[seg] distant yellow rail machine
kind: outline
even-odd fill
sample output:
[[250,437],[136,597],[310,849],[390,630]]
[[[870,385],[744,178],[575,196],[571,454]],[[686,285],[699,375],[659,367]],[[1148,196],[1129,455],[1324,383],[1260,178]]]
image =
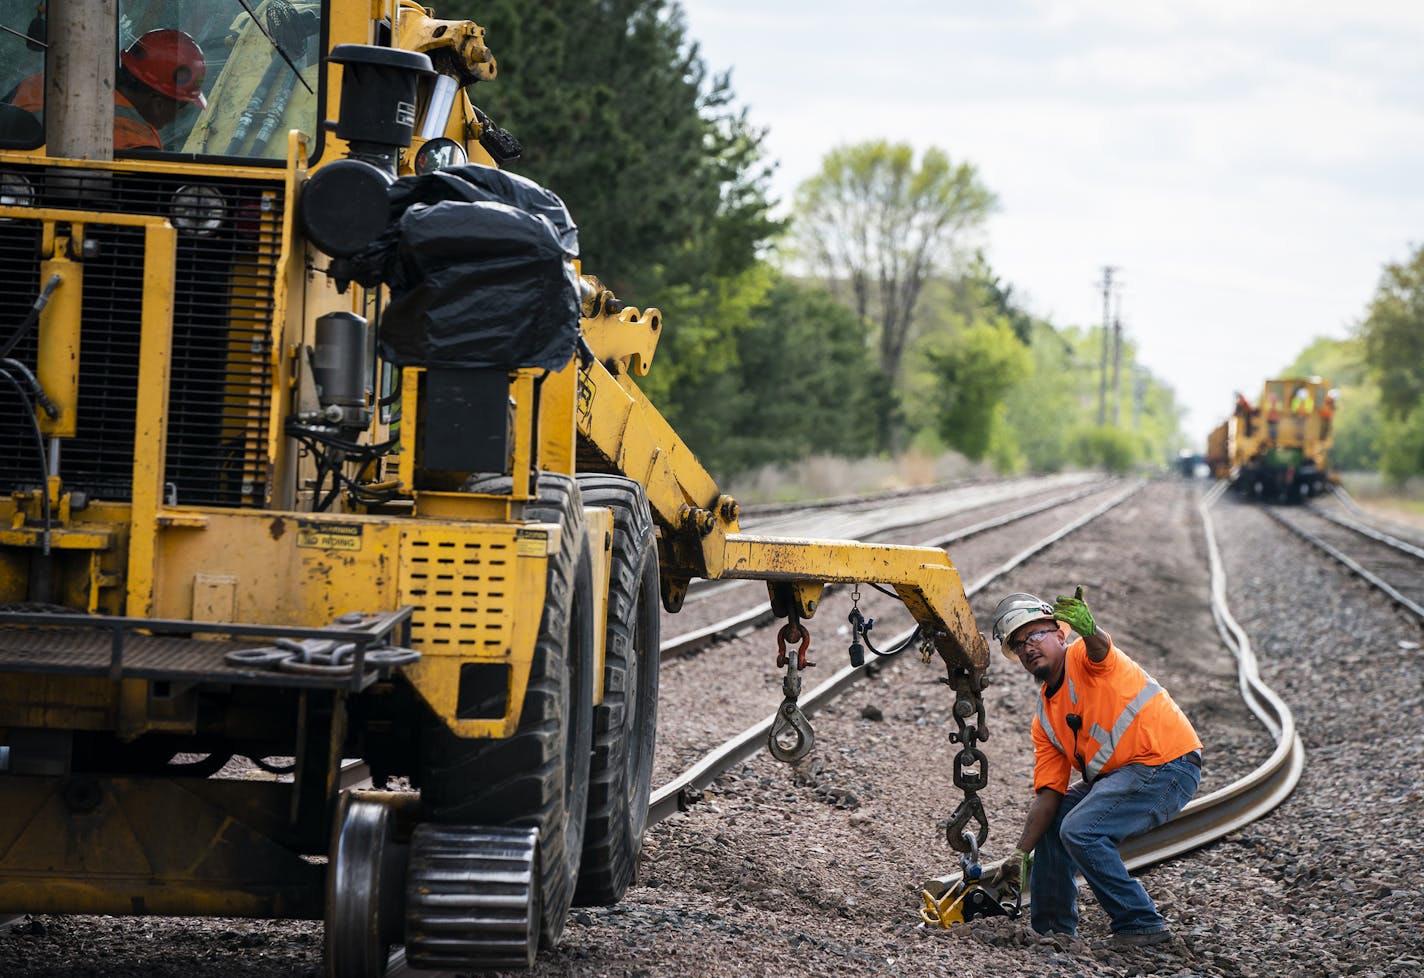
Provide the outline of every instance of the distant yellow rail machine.
[[1314,376],[1268,379],[1255,403],[1239,394],[1232,414],[1209,434],[1205,458],[1215,477],[1230,479],[1233,489],[1249,497],[1269,501],[1301,501],[1327,490],[1334,480],[1328,456],[1334,437],[1338,393],[1327,380]]

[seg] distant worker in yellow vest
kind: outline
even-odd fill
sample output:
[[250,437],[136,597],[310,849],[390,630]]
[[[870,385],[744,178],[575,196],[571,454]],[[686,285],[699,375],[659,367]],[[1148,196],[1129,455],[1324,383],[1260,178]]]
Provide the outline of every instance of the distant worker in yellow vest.
[[[1031,926],[1040,933],[1076,934],[1079,917],[1075,873],[1081,874],[1110,918],[1115,944],[1122,946],[1157,944],[1171,939],[1171,932],[1141,883],[1128,873],[1118,849],[1123,840],[1155,828],[1180,810],[1196,792],[1201,776],[1201,742],[1187,717],[1164,689],[1118,647],[1094,619],[1078,587],[1074,598],[1061,597],[1051,606],[1031,594],[1017,593],[1005,597],[994,610],[993,633],[1004,655],[1019,662],[1041,685],[1031,730],[1035,753],[1034,798],[1016,850],[991,877],[991,885],[1018,884],[1027,874],[1031,893]],[[1082,778],[1070,786],[1070,777],[1076,769]]]
[[1302,386],[1296,389],[1291,399],[1289,407],[1291,413],[1295,420],[1295,433],[1297,438],[1304,441],[1306,433],[1306,424],[1313,407],[1313,401],[1309,391],[1306,387]]
[[[194,39],[183,31],[172,29],[159,29],[145,33],[122,52],[115,82],[114,150],[162,149],[160,130],[171,123],[186,104],[207,108],[202,88],[207,74],[203,51]],[[17,87],[10,101],[16,106],[41,117],[44,106],[44,75],[36,74],[23,80]]]

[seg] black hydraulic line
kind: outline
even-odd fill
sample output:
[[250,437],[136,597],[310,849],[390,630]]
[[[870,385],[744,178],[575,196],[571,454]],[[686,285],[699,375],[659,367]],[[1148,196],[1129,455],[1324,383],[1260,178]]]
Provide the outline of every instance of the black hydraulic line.
[[8,357],[19,341],[37,321],[42,311],[47,304],[51,296],[62,280],[62,276],[54,272],[46,283],[35,300],[25,318],[0,348],[0,357]]
[[[240,116],[226,151],[229,156],[237,155],[247,141],[253,126],[273,88],[277,82],[277,75],[283,65],[280,61],[271,61],[249,99],[247,105]],[[254,147],[255,151],[261,151],[261,145]]]
[[[52,518],[49,497],[49,482],[48,459],[43,436],[33,411],[26,411],[35,441],[39,461],[41,504],[43,524],[42,543],[43,556],[49,557],[51,550],[51,528]],[[12,385],[23,403],[28,404],[25,387],[16,379],[7,367],[15,360],[0,361],[0,375]],[[33,375],[29,375],[29,379],[34,382]]]

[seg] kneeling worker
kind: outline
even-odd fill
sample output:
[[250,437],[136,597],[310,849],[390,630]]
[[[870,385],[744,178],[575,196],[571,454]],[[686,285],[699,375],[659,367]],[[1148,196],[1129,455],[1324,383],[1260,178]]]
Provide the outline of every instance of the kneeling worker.
[[[1031,730],[1035,751],[1034,798],[1018,846],[992,880],[1020,885],[1032,851],[1030,882],[1032,928],[1041,933],[1077,934],[1078,917],[1076,872],[1082,875],[1109,916],[1116,945],[1156,944],[1171,939],[1170,930],[1141,883],[1128,873],[1117,845],[1166,821],[1190,800],[1200,783],[1201,742],[1190,722],[1170,696],[1097,625],[1078,587],[1074,598],[1059,597],[1053,606],[1030,594],[1010,594],[996,606],[992,632],[1005,656],[1018,662],[1042,684]],[[1082,778],[1070,787],[1070,775],[1076,767]]]

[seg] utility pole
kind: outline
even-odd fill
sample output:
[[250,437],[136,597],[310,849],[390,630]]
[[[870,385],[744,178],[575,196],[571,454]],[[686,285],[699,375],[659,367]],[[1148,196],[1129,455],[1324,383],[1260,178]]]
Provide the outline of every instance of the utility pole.
[[1117,298],[1117,307],[1113,322],[1112,388],[1113,392],[1113,427],[1120,427],[1121,399],[1120,367],[1122,336],[1121,309],[1121,294]]
[[1106,404],[1107,370],[1110,318],[1110,305],[1113,283],[1113,275],[1116,270],[1113,266],[1104,266],[1101,285],[1103,299],[1102,344],[1100,363],[1100,379],[1097,423],[1100,427],[1106,424]]

